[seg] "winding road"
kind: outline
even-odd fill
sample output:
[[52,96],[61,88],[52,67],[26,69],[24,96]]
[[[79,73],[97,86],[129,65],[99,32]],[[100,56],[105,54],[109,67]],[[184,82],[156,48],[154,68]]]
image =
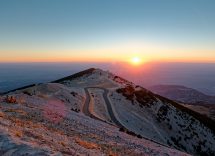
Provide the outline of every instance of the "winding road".
[[89,110],[90,103],[91,97],[90,99],[90,94],[88,90],[90,88],[94,88],[92,87],[86,87],[88,88],[84,88],[86,94],[86,98],[83,108],[83,112],[85,115],[100,121],[103,121],[104,123],[104,120],[101,120],[101,119],[97,117],[92,114],[91,113]]
[[89,111],[90,99],[91,101],[89,90],[87,90],[91,88],[95,89],[99,89],[104,91],[103,93],[103,97],[105,101],[106,107],[107,105],[107,110],[111,119],[112,122],[119,127],[124,127],[116,118],[113,111],[111,104],[108,98],[108,96],[109,90],[104,88],[96,87],[86,87],[88,88],[84,88],[86,94],[86,98],[85,103],[83,109],[83,113],[88,116],[95,119],[102,121],[104,121],[97,117],[90,113],[92,112]]
[[[108,96],[109,90],[105,88],[97,87],[88,87],[84,88],[86,94],[86,98],[85,103],[83,107],[83,110],[82,110],[84,114],[90,117],[103,122],[107,122],[97,117],[90,113],[92,112],[89,111],[90,99],[91,101],[89,90],[87,89],[99,89],[104,91],[103,93],[103,97],[105,101],[106,107],[107,105],[107,110],[111,119],[111,120],[117,127],[122,128],[126,130],[129,130],[119,122],[115,115],[111,104],[108,98]],[[146,137],[141,136],[143,137],[141,138],[143,138],[150,141],[154,142],[158,144],[166,147],[171,148],[171,147],[167,145],[156,141]]]

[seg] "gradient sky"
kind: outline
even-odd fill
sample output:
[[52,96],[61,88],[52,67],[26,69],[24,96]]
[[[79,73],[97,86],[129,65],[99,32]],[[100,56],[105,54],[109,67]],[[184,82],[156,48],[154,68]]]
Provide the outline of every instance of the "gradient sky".
[[0,0],[0,62],[28,62],[39,61],[43,62],[56,61],[124,61],[136,55],[147,61],[162,61],[215,62],[215,0]]

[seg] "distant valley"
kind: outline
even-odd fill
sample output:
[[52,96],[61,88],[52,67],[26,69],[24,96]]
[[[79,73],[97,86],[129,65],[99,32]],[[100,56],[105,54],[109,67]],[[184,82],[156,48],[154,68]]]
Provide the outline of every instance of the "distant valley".
[[197,90],[183,86],[177,85],[153,85],[155,86],[148,87],[148,89],[155,93],[168,98],[176,101],[195,105],[195,104],[199,105],[210,104],[214,104],[215,106],[215,96],[210,96],[203,93]]
[[213,96],[207,95],[197,90],[183,86],[177,85],[158,85],[154,86],[148,87],[148,89],[155,93],[168,98],[172,100],[176,101],[180,103],[186,107],[209,117],[214,120],[215,120],[215,96]]

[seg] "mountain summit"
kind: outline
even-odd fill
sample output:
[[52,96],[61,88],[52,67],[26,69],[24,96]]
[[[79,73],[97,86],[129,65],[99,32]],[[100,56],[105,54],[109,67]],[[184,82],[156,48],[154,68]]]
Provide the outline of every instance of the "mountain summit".
[[185,153],[200,155],[214,155],[215,151],[215,126],[214,121],[174,102],[161,96],[155,94],[142,87],[130,82],[125,79],[100,69],[92,68],[50,83],[34,85],[10,92],[0,97],[0,126],[1,132],[0,139],[0,154],[4,154],[8,152],[16,154],[26,154],[36,155],[39,153],[45,155],[144,155],[189,155]]

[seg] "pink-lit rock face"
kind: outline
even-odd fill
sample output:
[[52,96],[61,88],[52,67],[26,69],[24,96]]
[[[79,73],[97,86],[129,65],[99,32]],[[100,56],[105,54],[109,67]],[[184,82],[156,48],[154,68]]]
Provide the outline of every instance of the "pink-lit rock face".
[[45,119],[47,119],[52,122],[56,123],[61,122],[66,115],[67,114],[66,109],[66,108],[65,104],[61,101],[57,99],[51,99],[47,101],[43,108],[43,114]]

